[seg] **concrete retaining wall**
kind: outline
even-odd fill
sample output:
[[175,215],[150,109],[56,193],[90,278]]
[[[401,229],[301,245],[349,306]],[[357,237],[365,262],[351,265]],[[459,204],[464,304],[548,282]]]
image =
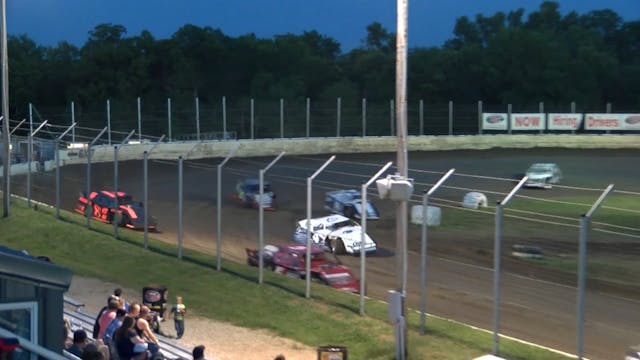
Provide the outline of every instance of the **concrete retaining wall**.
[[[25,163],[12,164],[10,168],[10,173],[12,176],[15,175],[20,175],[27,174],[29,171],[29,166],[28,162],[23,162]],[[36,172],[40,170],[40,165],[37,161],[32,161],[31,164],[31,171],[32,173]],[[0,166],[0,178],[2,177],[3,173],[3,166]]]
[[[275,156],[283,151],[297,155],[358,153],[396,152],[397,141],[395,137],[347,137],[343,138],[323,138],[273,139],[162,143],[155,147],[149,155],[149,159],[177,159],[181,156],[186,159],[213,158],[225,157],[231,150],[236,149],[235,157]],[[499,134],[493,135],[445,136],[411,136],[407,138],[408,151],[465,150],[478,150],[496,148],[591,148],[612,149],[633,148],[640,149],[640,135],[590,135],[552,134],[518,135]],[[149,144],[121,145],[118,155],[119,160],[138,160],[143,158],[143,152],[149,150],[153,145]],[[92,148],[92,162],[111,162],[115,156],[113,146],[101,145]],[[86,163],[86,157],[68,156],[63,149],[60,155],[61,163],[66,164]]]

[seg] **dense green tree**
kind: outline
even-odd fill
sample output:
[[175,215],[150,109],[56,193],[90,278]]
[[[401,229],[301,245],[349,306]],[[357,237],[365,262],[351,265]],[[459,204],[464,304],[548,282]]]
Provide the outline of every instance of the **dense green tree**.
[[[79,48],[66,42],[50,47],[39,46],[25,35],[9,37],[10,93],[13,113],[25,114],[29,101],[40,107],[66,107],[71,100],[83,108],[104,108],[105,99],[119,100],[134,106],[136,97],[143,97],[145,104],[163,104],[169,96],[180,107],[192,107],[194,97],[198,96],[204,107],[219,103],[221,97],[245,103],[247,99],[299,101],[307,97],[320,100],[331,100],[341,96],[344,106],[358,106],[362,98],[381,104],[393,99],[395,88],[395,34],[376,22],[368,25],[361,47],[342,53],[338,42],[315,31],[261,38],[248,34],[234,38],[217,29],[187,24],[180,28],[168,39],[156,39],[147,31],[128,37],[126,27],[115,24],[100,24],[90,31],[86,42]],[[572,101],[599,109],[606,102],[612,102],[626,111],[638,111],[640,104],[640,21],[625,21],[612,10],[598,10],[581,15],[572,11],[562,15],[558,2],[546,1],[526,16],[522,8],[507,12],[458,18],[453,29],[453,36],[440,47],[409,49],[408,70],[408,94],[411,101],[422,99],[434,102],[453,100],[458,103],[484,101],[488,104],[504,105],[508,103],[529,108],[541,101],[562,107]]]

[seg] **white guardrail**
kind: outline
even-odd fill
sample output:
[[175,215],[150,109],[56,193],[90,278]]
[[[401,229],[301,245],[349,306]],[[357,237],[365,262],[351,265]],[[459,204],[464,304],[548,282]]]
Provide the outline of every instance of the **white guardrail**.
[[[396,152],[397,137],[384,137],[303,138],[214,141],[199,142],[195,141],[152,144],[137,144],[119,145],[118,156],[119,160],[138,160],[143,158],[143,152],[155,147],[149,158],[158,159],[176,159],[189,151],[189,159],[208,158],[223,158],[236,147],[235,157],[275,156],[284,151],[291,155],[299,155]],[[605,149],[640,148],[640,134],[613,135],[609,134],[592,135],[560,134],[533,134],[523,135],[494,134],[488,135],[436,136],[408,136],[407,141],[408,151],[476,150],[499,148],[522,149],[540,147],[552,148]],[[114,156],[113,145],[98,145],[91,148],[92,154],[91,162],[111,162]],[[60,150],[61,165],[86,163],[86,152],[75,150]],[[50,164],[45,164],[45,171],[51,168]]]

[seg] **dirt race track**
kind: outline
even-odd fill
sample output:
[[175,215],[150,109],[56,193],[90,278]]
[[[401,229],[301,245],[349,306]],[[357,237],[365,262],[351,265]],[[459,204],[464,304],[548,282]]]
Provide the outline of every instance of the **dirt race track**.
[[[557,273],[537,265],[512,259],[509,255],[509,246],[516,243],[533,243],[575,255],[577,251],[578,229],[534,224],[523,225],[517,220],[504,219],[503,277],[501,282],[500,333],[570,353],[576,353],[576,277]],[[563,183],[577,187],[546,190],[522,190],[521,195],[545,198],[560,198],[585,192],[595,201],[607,184],[616,183],[616,189],[640,192],[640,150],[577,150],[557,149],[501,150],[409,153],[410,177],[415,178],[416,184],[433,184],[448,168],[456,168],[456,174],[469,174],[500,178],[512,178],[533,162],[558,162],[565,175]],[[427,276],[427,312],[491,330],[493,326],[493,209],[487,209],[490,213],[480,219],[487,225],[477,229],[459,224],[429,229],[429,252]],[[618,286],[603,282],[589,282],[585,308],[585,356],[591,359],[621,359],[628,345],[640,343],[640,296],[637,287],[640,276],[635,275],[635,286]],[[278,211],[264,213],[264,237],[266,245],[291,241],[295,222],[306,217],[306,180],[329,156],[284,156],[265,176],[272,183],[277,195]],[[184,161],[183,184],[183,241],[186,246],[214,255],[216,251],[216,166],[221,159]],[[223,169],[222,244],[223,257],[244,262],[244,248],[258,246],[258,210],[237,207],[230,198],[238,179],[255,176],[274,158],[231,159]],[[368,221],[368,232],[378,244],[379,252],[367,258],[367,294],[384,300],[387,290],[397,288],[395,248],[395,209],[393,204],[380,201],[370,187],[371,199],[377,204],[382,215],[381,221]],[[313,217],[327,214],[323,208],[324,192],[330,189],[358,188],[388,161],[395,161],[395,154],[342,155],[313,181]],[[178,213],[178,161],[153,160],[149,164],[149,213],[157,217],[161,231],[153,235],[171,243],[177,243]],[[444,205],[458,203],[469,189],[481,190],[488,195],[490,204],[495,204],[515,185],[513,181],[455,175],[436,196],[442,207],[444,223],[452,210]],[[419,310],[420,245],[421,227],[409,223],[408,256],[408,306]],[[86,165],[74,165],[61,168],[61,208],[72,210],[79,192],[86,188]],[[118,188],[143,200],[143,167],[141,161],[126,161],[118,165]],[[32,199],[55,204],[55,173],[40,173],[32,177]],[[114,188],[114,163],[92,164],[92,189]],[[592,248],[610,252],[619,245],[628,254],[639,255],[638,238],[619,238]],[[25,196],[26,176],[14,176],[11,192]],[[360,273],[360,257],[341,256],[340,260],[351,267],[356,274]],[[421,195],[426,185],[416,185],[416,194]],[[594,235],[594,246],[601,236]],[[594,188],[591,193],[581,188]]]

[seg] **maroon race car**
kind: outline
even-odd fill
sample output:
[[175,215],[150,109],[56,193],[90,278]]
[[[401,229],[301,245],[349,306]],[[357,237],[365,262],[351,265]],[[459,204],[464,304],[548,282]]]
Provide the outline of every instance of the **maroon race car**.
[[[359,293],[360,284],[348,267],[329,260],[326,256],[322,248],[318,246],[312,246],[311,255],[311,264],[310,268],[312,281],[317,281],[337,289],[349,292]],[[294,244],[284,244],[279,246],[269,245],[265,246],[263,253],[263,261],[265,267],[270,268],[274,271],[285,275],[304,279],[306,271],[306,245]],[[258,250],[246,248],[247,258],[247,263],[252,266],[258,266],[259,258]]]
[[[86,194],[81,194],[74,209],[75,212],[88,216],[89,214],[95,219],[108,223],[113,223],[114,219],[121,226],[133,229],[143,229],[145,216],[143,203],[132,200],[132,196],[124,192],[117,192],[117,209],[116,206],[116,195],[113,191],[101,190],[102,191],[92,192],[87,198]],[[148,229],[153,231],[157,229],[157,220],[153,217],[148,217],[147,223]]]

